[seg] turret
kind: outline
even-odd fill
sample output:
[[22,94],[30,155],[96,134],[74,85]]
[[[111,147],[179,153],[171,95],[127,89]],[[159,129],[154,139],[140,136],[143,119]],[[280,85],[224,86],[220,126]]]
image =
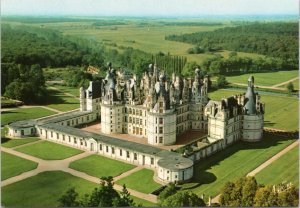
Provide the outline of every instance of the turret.
[[88,110],[86,108],[86,95],[85,91],[83,87],[80,87],[79,91],[80,93],[80,111],[84,111]]

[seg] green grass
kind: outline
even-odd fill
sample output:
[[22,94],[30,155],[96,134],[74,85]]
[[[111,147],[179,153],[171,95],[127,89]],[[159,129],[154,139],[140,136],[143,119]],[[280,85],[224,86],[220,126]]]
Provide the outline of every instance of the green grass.
[[44,141],[42,142],[33,144],[28,146],[16,148],[15,150],[16,150],[23,153],[28,154],[41,159],[48,160],[61,160],[78,154],[83,152],[83,151],[69,147],[54,143],[52,142]]
[[1,146],[5,147],[10,148],[25,144],[37,141],[40,139],[36,137],[29,137],[27,138],[11,139],[5,139],[5,141],[2,140]]
[[257,178],[258,183],[267,185],[268,184],[278,184],[282,182],[292,182],[297,188],[299,185],[299,156],[298,158],[299,152],[299,147],[297,146],[279,158],[264,169],[255,176],[256,180]]
[[284,71],[272,72],[258,73],[246,74],[235,76],[226,76],[226,80],[231,83],[238,83],[247,84],[247,81],[250,75],[253,75],[255,79],[255,85],[270,86],[278,84],[289,80],[294,78],[298,76],[298,70],[295,70],[291,71]]
[[29,119],[34,119],[43,117],[51,115],[56,114],[55,112],[39,107],[34,107],[32,108],[17,108],[14,110],[5,111],[1,112],[1,124],[2,126],[12,122]]
[[92,176],[94,176],[100,178],[103,176],[112,176],[114,177],[119,175],[132,169],[136,166],[108,158],[102,156],[96,155],[90,155],[90,156],[83,158],[73,162],[69,165],[70,168],[83,172],[84,172]]
[[79,92],[79,88],[66,86],[62,85],[51,85],[54,87],[62,91],[62,92],[71,94],[77,97],[81,96],[80,95]]
[[61,111],[68,111],[76,109],[80,107],[79,102],[79,100],[73,97],[68,96],[57,90],[47,87],[48,91],[50,95],[47,99],[46,103],[48,104],[45,106]]
[[[290,97],[278,96],[263,94],[261,97],[262,102],[265,103],[265,119],[264,117],[265,125],[263,126],[267,127],[285,130],[298,130],[298,102],[299,104],[298,98]],[[213,100],[220,100],[221,98],[225,98],[237,94],[241,93],[244,91],[228,90],[218,90],[213,92],[209,93],[209,97]]]
[[[292,83],[294,87],[294,90],[299,90],[299,79],[296,80],[292,82]],[[287,84],[285,85],[278,86],[281,87],[286,89],[287,88]]]
[[[50,172],[44,172],[32,177],[23,180],[7,186],[1,188],[2,190],[2,205],[6,206],[33,207],[54,207],[58,206],[57,200],[67,189],[71,187],[75,187],[76,191],[79,193],[79,197],[81,197],[86,193],[91,193],[94,188],[99,186],[96,184],[61,171],[52,171]],[[143,204],[143,206],[155,206],[155,204],[139,198],[132,196],[130,197],[134,200],[136,204]]]
[[38,164],[34,162],[18,157],[8,153],[2,152],[1,155],[1,180],[5,180],[14,176],[20,175],[21,173],[29,171],[33,169],[37,168]]
[[140,204],[144,207],[157,207],[157,204],[154,203],[143,199],[139,198],[136,197],[131,195],[131,197],[134,201],[136,205],[136,206]]
[[153,179],[154,173],[152,170],[146,169],[142,169],[128,176],[117,181],[115,182],[120,185],[121,185],[125,184],[128,188],[144,193],[150,193],[162,186],[154,181]]
[[23,180],[7,186],[1,188],[2,190],[2,205],[6,206],[39,207],[54,207],[59,205],[57,201],[60,196],[65,193],[66,190],[71,187],[75,187],[76,190],[81,196],[85,193],[90,193],[94,188],[99,186],[97,184],[93,183],[64,172],[60,171],[54,171],[50,172],[44,172],[32,177]]
[[[264,162],[296,140],[294,139],[284,138],[277,136],[266,134],[261,142],[253,143],[239,142],[216,154],[205,159],[194,165],[194,177],[191,183],[184,184],[183,187],[192,191],[199,195],[204,194],[207,196],[217,196],[226,182],[235,180],[245,175],[253,170]],[[276,177],[276,174],[271,176]]]

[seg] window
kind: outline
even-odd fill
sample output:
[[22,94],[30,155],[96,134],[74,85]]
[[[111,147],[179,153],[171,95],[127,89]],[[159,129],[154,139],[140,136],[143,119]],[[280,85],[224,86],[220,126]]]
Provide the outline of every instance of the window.
[[151,165],[155,164],[154,163],[154,158],[151,158]]
[[142,119],[140,119],[140,125],[142,125]]
[[69,135],[68,138],[69,142],[71,142],[71,137]]
[[159,137],[159,143],[163,143],[163,137]]
[[87,116],[87,121],[89,121],[89,116]]
[[132,123],[132,117],[129,117],[129,123]]
[[166,172],[169,173],[169,171]]
[[59,134],[57,132],[56,135],[57,139],[59,139]]
[[129,114],[133,113],[132,112],[132,109],[130,107],[129,109]]
[[87,146],[87,142],[85,140],[85,146]]
[[74,136],[74,144],[77,144],[77,140]]
[[24,130],[21,130],[21,136],[25,135],[24,134]]
[[159,118],[159,124],[163,124],[163,118]]
[[126,150],[127,158],[130,158],[130,154],[128,150],[127,152]]
[[163,127],[159,127],[159,133],[162,134],[163,132]]
[[110,151],[109,150],[108,146],[106,146],[106,152]]
[[135,118],[133,118],[133,124],[135,124]]
[[67,126],[70,126],[70,121],[67,121]]
[[163,102],[159,102],[159,107],[163,107]]
[[51,139],[53,136],[53,132],[51,130],[51,134],[50,132],[51,135]]
[[115,150],[113,146],[111,149],[112,149],[112,154],[115,154]]
[[80,145],[83,145],[83,141],[84,140],[80,139]]
[[142,128],[140,128],[140,135],[142,135]]
[[134,153],[134,160],[137,160],[137,153]]
[[140,110],[140,116],[142,116],[142,110]]
[[120,149],[120,156],[122,156],[122,149]]
[[63,141],[65,141],[65,135],[62,135]]
[[71,122],[72,126],[74,123],[73,119]]
[[135,115],[135,109],[133,109],[133,115]]
[[100,150],[102,150],[102,144],[100,144],[99,147]]

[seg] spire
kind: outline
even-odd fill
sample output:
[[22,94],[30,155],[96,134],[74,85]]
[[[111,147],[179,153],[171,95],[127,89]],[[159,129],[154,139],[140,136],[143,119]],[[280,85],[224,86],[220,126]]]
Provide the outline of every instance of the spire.
[[251,115],[256,113],[256,96],[254,90],[254,77],[252,76],[250,76],[248,80],[248,85],[247,90],[245,96],[245,104],[244,106],[245,112],[247,115]]

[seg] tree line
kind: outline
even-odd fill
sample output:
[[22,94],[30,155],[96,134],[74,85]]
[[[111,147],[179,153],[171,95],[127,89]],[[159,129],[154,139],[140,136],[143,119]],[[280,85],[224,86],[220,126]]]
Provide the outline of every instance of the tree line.
[[244,177],[232,182],[227,182],[223,188],[221,192],[220,201],[220,206],[231,206],[236,207],[240,206],[251,207],[255,206],[256,207],[297,207],[299,203],[299,198],[298,194],[300,190],[292,184],[279,184],[275,186],[269,185],[265,186],[257,183],[256,179],[253,177]]
[[[298,55],[299,57],[298,49],[299,45],[298,40],[298,23],[289,22],[257,23],[243,25],[235,27],[228,27],[209,32],[198,32],[189,34],[177,35],[170,35],[165,37],[166,40],[179,41],[193,44],[202,49],[212,52],[224,49],[228,50],[262,54],[271,57],[278,59],[282,62],[284,62],[289,66],[283,70],[292,69],[298,69]],[[189,53],[194,53],[192,49]]]

